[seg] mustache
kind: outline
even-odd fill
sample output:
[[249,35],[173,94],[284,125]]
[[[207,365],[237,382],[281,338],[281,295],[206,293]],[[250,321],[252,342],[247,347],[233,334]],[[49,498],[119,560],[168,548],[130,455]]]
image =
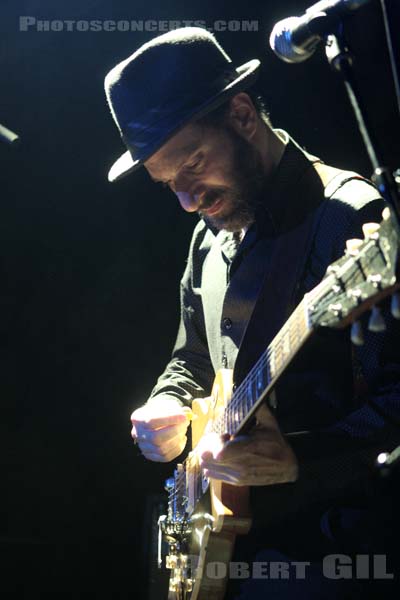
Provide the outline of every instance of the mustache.
[[207,191],[204,195],[201,202],[201,205],[199,206],[199,210],[207,209],[212,207],[214,203],[218,200],[221,195],[225,193],[226,189],[224,188],[214,188],[212,189]]

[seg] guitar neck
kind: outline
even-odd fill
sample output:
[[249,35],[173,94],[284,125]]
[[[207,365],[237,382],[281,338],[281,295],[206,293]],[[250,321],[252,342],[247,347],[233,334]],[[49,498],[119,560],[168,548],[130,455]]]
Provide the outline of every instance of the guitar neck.
[[235,389],[231,399],[220,418],[214,424],[214,431],[220,434],[225,433],[236,435],[245,427],[263,401],[272,391],[278,380],[289,364],[312,333],[313,328],[309,319],[308,299],[306,295],[285,324],[262,354],[259,359],[239,386]]

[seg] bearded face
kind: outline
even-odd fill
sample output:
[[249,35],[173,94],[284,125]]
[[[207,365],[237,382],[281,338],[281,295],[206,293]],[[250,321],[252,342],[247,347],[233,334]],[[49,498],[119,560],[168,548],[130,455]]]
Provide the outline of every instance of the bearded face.
[[158,152],[145,162],[145,167],[154,181],[168,185],[178,198],[181,205],[187,212],[197,212],[209,226],[226,231],[239,231],[247,227],[254,221],[256,208],[262,197],[266,179],[266,174],[260,150],[237,132],[229,121],[223,121],[217,126],[195,123],[189,124],[164,145]]

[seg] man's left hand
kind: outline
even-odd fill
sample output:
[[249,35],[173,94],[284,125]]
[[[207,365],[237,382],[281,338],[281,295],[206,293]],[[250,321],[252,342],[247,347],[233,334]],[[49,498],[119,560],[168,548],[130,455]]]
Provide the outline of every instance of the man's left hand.
[[202,451],[201,456],[201,462],[205,476],[239,486],[259,486],[277,484],[296,481],[298,476],[298,465],[296,457],[293,451],[282,435],[276,420],[266,405],[262,405],[257,413],[257,424],[249,435],[228,439],[218,453],[214,454],[210,451]]

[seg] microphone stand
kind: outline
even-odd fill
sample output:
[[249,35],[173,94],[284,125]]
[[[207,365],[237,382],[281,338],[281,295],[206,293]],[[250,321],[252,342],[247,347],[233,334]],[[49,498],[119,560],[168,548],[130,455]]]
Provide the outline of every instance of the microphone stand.
[[[400,221],[400,199],[399,190],[400,168],[395,173],[396,179],[390,170],[383,165],[378,149],[378,144],[370,126],[366,110],[355,79],[352,67],[353,59],[344,39],[342,23],[338,25],[336,34],[331,34],[326,37],[325,44],[325,50],[328,61],[332,68],[341,75],[367,152],[373,168],[372,179],[383,197],[393,209],[392,214],[394,223],[399,227]],[[390,452],[381,453],[376,459],[375,464],[376,487],[381,493],[381,505],[377,505],[380,515],[385,514],[386,505],[389,498],[398,498],[398,490],[393,490],[394,484],[400,473],[400,445]],[[397,527],[400,527],[400,522],[397,522]]]
[[[394,213],[397,217],[397,225],[399,225],[400,215],[400,198],[399,191],[400,187],[389,168],[384,167],[377,150],[378,145],[369,123],[365,107],[356,83],[352,67],[353,60],[344,38],[342,25],[340,23],[337,33],[328,35],[325,44],[325,49],[328,61],[332,68],[341,75],[352,107],[368,154],[373,168],[372,179],[384,198],[394,210]],[[381,460],[377,459],[377,466],[380,472],[386,474],[389,469],[393,471],[394,465],[400,464],[400,446],[390,454],[381,455]],[[396,174],[400,173],[400,169],[397,169]]]
[[393,209],[397,219],[397,225],[399,225],[400,215],[400,197],[396,182],[393,175],[389,169],[383,165],[378,149],[378,145],[369,123],[365,107],[360,94],[354,75],[352,67],[352,56],[346,44],[343,33],[343,27],[341,23],[336,34],[327,35],[325,46],[325,50],[328,61],[332,68],[341,75],[362,137],[373,168],[372,180],[375,184],[383,197]]

